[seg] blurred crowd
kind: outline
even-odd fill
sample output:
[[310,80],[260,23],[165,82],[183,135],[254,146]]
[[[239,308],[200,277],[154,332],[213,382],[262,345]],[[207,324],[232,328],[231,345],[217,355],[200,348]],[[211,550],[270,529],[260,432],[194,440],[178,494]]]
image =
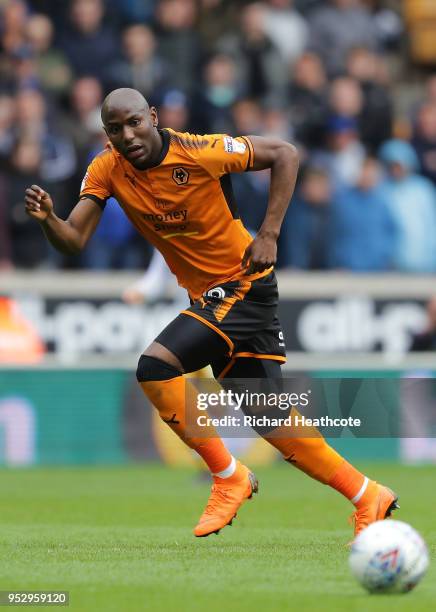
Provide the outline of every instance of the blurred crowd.
[[[398,58],[408,57],[403,45],[405,27],[396,2],[373,0],[266,0],[257,2],[230,0],[79,0],[56,2],[48,0],[0,0],[0,268],[58,268],[79,267],[91,269],[142,268],[151,254],[115,202],[110,200],[96,233],[81,257],[72,261],[54,252],[47,244],[37,224],[24,215],[24,188],[35,182],[52,194],[58,215],[65,218],[77,200],[81,180],[91,159],[104,147],[106,139],[100,122],[100,105],[106,93],[117,87],[135,87],[159,110],[160,125],[182,131],[275,136],[297,144],[303,164],[298,186],[280,236],[279,265],[286,268],[320,270],[436,272],[436,73],[423,76],[419,96],[400,117],[397,102]],[[268,195],[269,175],[267,171],[233,176],[234,190],[245,225],[254,233],[262,221]]]

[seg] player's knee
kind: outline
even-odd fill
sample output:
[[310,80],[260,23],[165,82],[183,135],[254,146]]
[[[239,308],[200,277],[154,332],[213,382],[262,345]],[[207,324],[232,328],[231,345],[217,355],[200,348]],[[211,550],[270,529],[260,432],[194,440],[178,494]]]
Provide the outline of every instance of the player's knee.
[[172,365],[154,357],[147,355],[141,355],[137,365],[136,375],[138,382],[158,381],[171,379],[182,375],[182,372]]

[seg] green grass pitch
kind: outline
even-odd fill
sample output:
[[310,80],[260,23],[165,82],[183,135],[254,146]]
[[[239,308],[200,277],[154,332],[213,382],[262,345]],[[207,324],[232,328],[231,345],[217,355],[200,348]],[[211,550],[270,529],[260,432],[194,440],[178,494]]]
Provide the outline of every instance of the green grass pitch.
[[[436,593],[436,563],[432,565],[427,576],[414,592],[399,596],[366,595],[348,573],[346,543],[352,535],[347,520],[351,506],[338,495],[284,463],[257,471],[260,481],[260,493],[242,508],[236,521],[217,536],[201,539],[193,538],[192,528],[201,512],[208,494],[208,484],[192,471],[149,464],[135,467],[1,470],[0,590],[69,590],[70,609],[88,611],[121,611],[244,612],[296,610],[301,611],[364,612],[393,610],[414,612],[435,609]],[[433,512],[436,505],[435,468],[369,464],[360,467],[400,492],[401,509],[395,516],[414,525],[426,538],[433,558],[436,550],[436,525]]]

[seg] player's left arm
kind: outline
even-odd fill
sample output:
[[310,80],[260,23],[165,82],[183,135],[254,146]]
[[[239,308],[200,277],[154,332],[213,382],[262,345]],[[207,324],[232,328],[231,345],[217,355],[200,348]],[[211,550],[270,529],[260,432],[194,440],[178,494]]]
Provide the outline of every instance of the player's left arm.
[[284,217],[294,191],[299,165],[299,157],[296,147],[289,143],[278,139],[249,136],[253,149],[253,163],[250,170],[254,171],[271,168],[271,178],[268,204],[265,218],[255,238],[246,249],[242,262],[242,268],[248,267],[245,274],[250,274],[262,271],[270,267],[276,263],[277,255],[277,242]]

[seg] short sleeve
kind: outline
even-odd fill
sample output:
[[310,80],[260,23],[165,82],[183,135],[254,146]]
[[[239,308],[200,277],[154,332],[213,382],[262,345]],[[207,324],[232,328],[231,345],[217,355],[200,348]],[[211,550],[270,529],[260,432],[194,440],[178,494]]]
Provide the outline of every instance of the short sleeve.
[[224,175],[232,172],[239,173],[251,169],[253,165],[253,147],[251,142],[247,136],[241,136],[234,138],[224,134],[216,134],[214,135],[208,135],[203,142],[207,141],[206,146],[199,147],[196,152],[197,161],[209,174],[215,178],[219,178]]
[[112,194],[112,190],[110,178],[110,166],[111,156],[110,151],[105,151],[96,156],[88,167],[81,184],[80,195],[80,199],[89,198],[95,201],[100,205],[104,206],[107,200]]

